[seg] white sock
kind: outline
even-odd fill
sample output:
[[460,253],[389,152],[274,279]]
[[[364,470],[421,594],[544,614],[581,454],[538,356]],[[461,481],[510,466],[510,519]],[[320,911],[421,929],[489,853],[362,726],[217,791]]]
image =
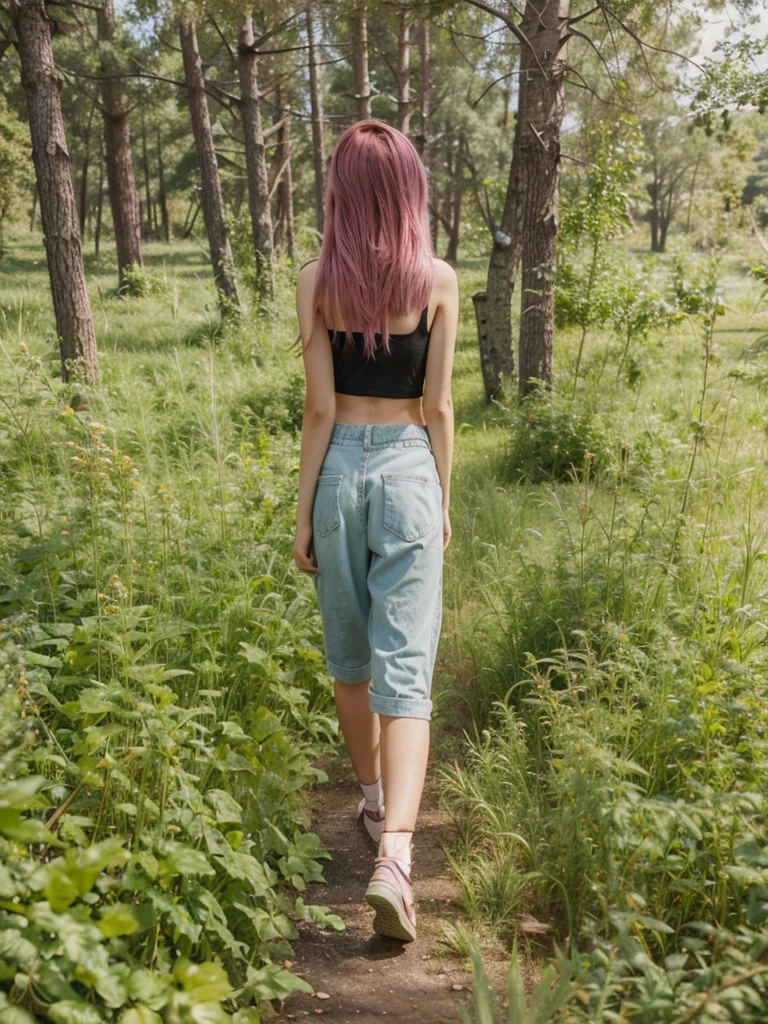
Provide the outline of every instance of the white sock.
[[384,807],[384,796],[381,776],[375,783],[369,784],[360,783],[365,799],[365,808],[372,811],[381,811]]

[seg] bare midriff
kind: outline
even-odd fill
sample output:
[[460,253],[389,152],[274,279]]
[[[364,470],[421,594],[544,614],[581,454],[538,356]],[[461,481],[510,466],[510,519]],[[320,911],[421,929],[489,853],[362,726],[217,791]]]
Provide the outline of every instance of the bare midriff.
[[398,399],[350,395],[335,392],[336,410],[335,421],[360,424],[396,424],[415,423],[425,425],[422,409],[422,398]]

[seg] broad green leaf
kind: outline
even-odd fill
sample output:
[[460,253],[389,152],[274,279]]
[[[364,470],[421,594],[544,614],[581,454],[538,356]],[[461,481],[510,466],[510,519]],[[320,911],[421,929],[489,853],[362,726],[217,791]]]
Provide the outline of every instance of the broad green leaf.
[[166,857],[159,861],[159,877],[169,877],[179,875],[189,876],[198,875],[208,875],[215,874],[215,870],[211,865],[203,852],[181,844],[177,844]]
[[218,963],[208,962],[200,964],[193,963],[186,957],[179,957],[174,966],[173,973],[186,991],[192,994],[197,1001],[204,1002],[220,1001],[226,998],[234,991],[222,966]]
[[141,925],[132,907],[125,904],[114,904],[104,909],[98,922],[98,926],[105,936],[109,938],[124,935],[129,935],[141,930]]
[[220,789],[214,789],[206,791],[205,800],[213,807],[218,823],[241,823],[243,819],[243,812],[241,807],[233,797],[225,791]]
[[54,1024],[103,1024],[104,1018],[99,1013],[95,1007],[88,1003],[69,1000],[56,1002],[46,1008],[46,1014]]
[[138,1005],[128,1010],[119,1018],[119,1024],[162,1024],[162,1018],[159,1014],[145,1006]]

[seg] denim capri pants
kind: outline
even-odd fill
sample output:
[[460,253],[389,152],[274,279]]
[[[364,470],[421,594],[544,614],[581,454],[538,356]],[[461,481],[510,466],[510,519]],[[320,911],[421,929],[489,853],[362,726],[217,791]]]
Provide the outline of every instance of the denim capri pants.
[[441,487],[427,428],[418,424],[360,424],[336,422],[318,479],[312,512],[313,546],[319,572],[313,576],[320,609],[329,672],[342,683],[357,683],[372,678],[368,690],[370,710],[383,715],[432,719],[431,687],[442,617],[443,520]]

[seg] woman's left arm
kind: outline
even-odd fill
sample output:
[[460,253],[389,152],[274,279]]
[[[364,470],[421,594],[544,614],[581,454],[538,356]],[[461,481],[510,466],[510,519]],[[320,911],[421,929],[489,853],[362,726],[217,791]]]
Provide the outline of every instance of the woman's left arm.
[[317,261],[305,265],[299,272],[297,284],[296,305],[305,371],[306,387],[301,439],[296,534],[294,557],[297,567],[302,571],[316,575],[318,569],[310,553],[312,541],[312,512],[318,476],[327,451],[335,420],[336,413],[334,367],[331,347],[326,328],[319,313],[315,315],[312,309],[312,302]]

